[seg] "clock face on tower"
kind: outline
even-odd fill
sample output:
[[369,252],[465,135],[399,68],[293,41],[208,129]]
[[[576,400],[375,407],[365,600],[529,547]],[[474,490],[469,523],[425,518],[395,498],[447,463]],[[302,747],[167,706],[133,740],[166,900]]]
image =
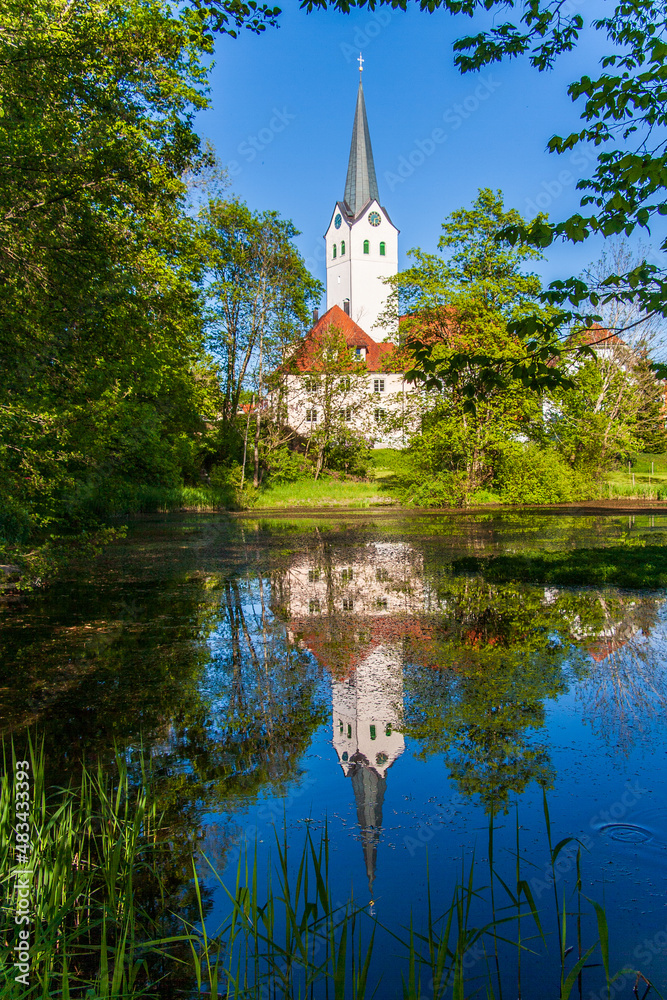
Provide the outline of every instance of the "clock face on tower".
[[368,216],[368,220],[371,225],[375,227],[379,226],[381,222],[381,217],[376,211],[372,211]]
[[334,220],[334,224],[336,229],[340,229],[342,222],[342,218],[340,214],[337,214]]

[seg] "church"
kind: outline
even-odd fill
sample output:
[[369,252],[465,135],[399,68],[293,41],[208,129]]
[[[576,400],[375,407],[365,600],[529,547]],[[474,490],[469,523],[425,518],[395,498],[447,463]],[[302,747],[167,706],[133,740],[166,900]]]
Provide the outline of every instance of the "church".
[[392,370],[391,358],[396,346],[391,340],[398,335],[398,321],[385,316],[391,288],[384,282],[398,273],[398,230],[380,201],[362,84],[363,60],[360,56],[360,75],[343,200],[336,201],[324,239],[326,250],[326,311],[320,318],[315,311],[314,322],[294,360],[293,372],[287,377],[287,423],[297,433],[308,435],[322,422],[325,407],[332,401],[323,397],[323,384],[313,373],[322,369],[315,364],[315,358],[330,331],[343,338],[352,357],[358,364],[353,377],[337,383],[334,405],[338,419],[373,442],[376,447],[403,447],[405,431],[404,421],[398,419],[406,410],[406,394],[413,391],[401,371]]

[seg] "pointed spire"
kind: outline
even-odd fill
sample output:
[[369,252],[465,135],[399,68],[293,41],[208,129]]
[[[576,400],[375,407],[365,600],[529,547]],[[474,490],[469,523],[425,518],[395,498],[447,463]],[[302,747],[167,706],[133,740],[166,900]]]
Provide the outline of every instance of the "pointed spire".
[[352,767],[349,772],[352,782],[357,808],[357,817],[361,832],[361,837],[369,891],[372,899],[374,892],[374,882],[376,871],[377,851],[382,825],[382,809],[386,785],[386,777],[380,776],[375,769],[369,766],[363,754],[357,753],[352,758]]
[[351,215],[356,216],[371,199],[379,199],[379,195],[366,112],[361,74],[363,63],[360,55],[360,77],[345,190],[344,200]]

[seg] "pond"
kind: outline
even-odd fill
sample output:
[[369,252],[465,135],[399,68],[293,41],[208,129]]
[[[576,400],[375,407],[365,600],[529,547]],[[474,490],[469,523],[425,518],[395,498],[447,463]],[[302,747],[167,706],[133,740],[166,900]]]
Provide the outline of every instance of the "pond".
[[[667,986],[667,594],[662,590],[569,586],[566,578],[592,550],[627,551],[640,566],[648,550],[667,541],[667,515],[624,517],[495,514],[422,515],[383,511],[279,517],[176,515],[138,520],[97,564],[46,592],[4,598],[0,622],[3,733],[20,743],[29,732],[43,737],[50,781],[62,785],[84,759],[112,767],[116,747],[132,767],[149,755],[158,799],[169,826],[174,873],[185,909],[192,889],[187,852],[197,850],[211,925],[221,922],[229,903],[211,870],[234,883],[239,856],[256,845],[260,883],[276,858],[276,834],[295,846],[294,865],[307,832],[328,842],[330,883],[337,903],[353,897],[382,927],[373,960],[384,1000],[402,997],[407,928],[426,926],[429,895],[433,909],[444,911],[474,854],[483,875],[489,856],[489,822],[492,817],[494,862],[508,885],[516,878],[517,857],[537,908],[553,905],[554,891],[568,909],[577,878],[577,842],[564,846],[552,875],[543,800],[548,802],[552,844],[572,836],[580,845],[582,894],[604,905],[609,926],[612,971],[631,966],[660,988]],[[524,996],[558,996],[559,964],[525,952]],[[565,579],[522,572],[521,556],[560,552]],[[576,984],[581,996],[607,996],[598,953]],[[598,932],[592,909],[582,931],[593,942]],[[482,949],[467,951],[471,985]],[[635,978],[624,976],[616,995],[631,997]],[[550,927],[547,951],[558,956],[557,929]],[[477,923],[490,919],[478,901]]]

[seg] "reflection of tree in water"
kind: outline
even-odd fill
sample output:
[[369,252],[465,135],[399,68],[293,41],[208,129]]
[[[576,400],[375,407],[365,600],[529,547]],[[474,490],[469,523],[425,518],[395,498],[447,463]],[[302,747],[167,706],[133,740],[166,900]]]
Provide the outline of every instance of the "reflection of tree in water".
[[491,587],[475,582],[451,580],[440,588],[442,614],[433,623],[429,643],[408,643],[406,675],[406,731],[420,742],[423,754],[443,753],[452,777],[464,794],[478,795],[487,808],[506,806],[511,793],[522,792],[533,779],[548,787],[555,776],[546,747],[536,738],[545,721],[545,702],[565,692],[571,675],[581,669],[581,662],[561,639],[563,632],[561,609],[544,605],[541,592],[514,587]]
[[418,646],[408,642],[406,732],[418,739],[425,753],[442,752],[454,778],[463,792],[478,795],[487,806],[506,804],[511,792],[521,792],[532,779],[548,786],[555,777],[547,750],[538,738],[545,721],[546,701],[564,693],[572,679],[608,730],[617,734],[648,710],[665,704],[665,671],[654,664],[647,638],[656,621],[659,607],[654,598],[623,597],[616,592],[570,591],[514,585],[490,585],[477,581],[451,579],[439,587],[442,613],[434,624],[432,642]]
[[667,650],[663,636],[654,632],[659,622],[664,600],[654,596],[622,595],[612,592],[595,594],[605,623],[596,636],[589,636],[576,622],[572,636],[585,647],[591,658],[586,674],[577,688],[577,697],[583,705],[585,715],[596,732],[615,746],[629,750],[637,736],[645,731],[656,716],[664,717],[667,707]]
[[[160,855],[161,888],[138,872],[136,882],[137,905],[158,923],[163,933],[176,933],[181,924],[168,914],[172,909],[185,919],[196,923],[198,910],[190,860],[202,842],[204,815],[216,811],[221,819],[215,835],[217,862],[224,866],[227,851],[237,836],[235,814],[269,785],[278,792],[298,774],[299,758],[324,715],[317,690],[318,674],[311,658],[287,644],[284,626],[271,623],[262,582],[221,579],[216,575],[182,574],[166,580],[110,587],[71,586],[67,591],[34,596],[17,609],[0,634],[2,733],[13,736],[19,747],[28,731],[44,737],[48,782],[57,788],[76,776],[77,762],[101,762],[112,773],[115,745],[126,758],[135,783],[141,780],[140,757],[148,758],[152,793],[163,816],[161,832],[165,849]],[[212,903],[204,886],[205,907]]]

